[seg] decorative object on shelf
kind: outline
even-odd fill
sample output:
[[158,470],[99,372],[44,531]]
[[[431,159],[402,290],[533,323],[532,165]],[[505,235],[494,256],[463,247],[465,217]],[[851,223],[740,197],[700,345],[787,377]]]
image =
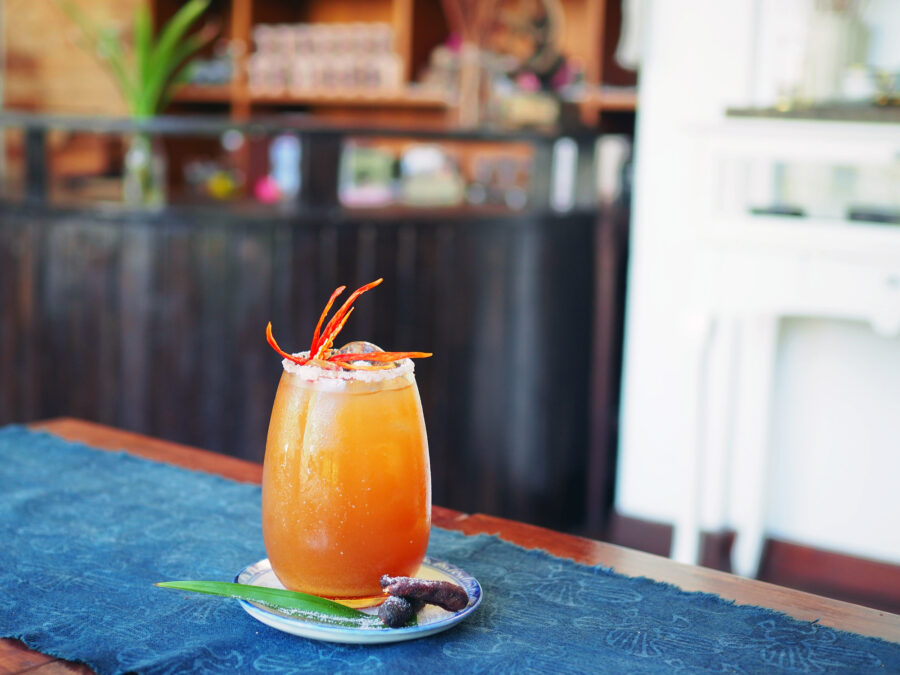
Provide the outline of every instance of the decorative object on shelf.
[[458,122],[463,127],[477,126],[481,120],[483,104],[486,97],[485,79],[482,74],[485,67],[483,50],[494,16],[497,0],[442,0],[442,5],[453,35],[448,45],[458,56],[457,80],[458,102]]
[[259,179],[254,186],[254,196],[260,203],[267,204],[273,204],[278,202],[280,198],[277,184],[271,176],[267,174]]
[[872,103],[875,97],[873,73],[880,58],[873,46],[882,31],[892,39],[897,31],[882,25],[875,16],[866,16],[875,4],[864,0],[816,0],[802,3],[762,3],[760,24],[763,28],[757,31],[756,60],[759,64],[759,81],[761,100],[771,100],[778,111],[785,112],[814,106],[844,102]]
[[384,23],[276,24],[260,24],[254,27],[252,35],[257,49],[250,57],[248,63],[248,81],[251,92],[256,95],[275,96],[290,93],[301,95],[311,92],[397,91],[402,85],[402,64],[394,49],[394,32],[392,27]]
[[894,72],[878,69],[874,71],[874,77],[877,93],[875,100],[876,104],[881,105],[900,105],[900,88],[898,88],[898,81],[900,81],[900,72]]
[[183,172],[185,183],[194,195],[220,201],[234,199],[243,193],[245,185],[245,173],[236,165],[234,154],[245,146],[246,140],[244,133],[236,129],[230,129],[223,132],[220,137],[220,151],[217,157],[208,156],[195,158],[185,164]]
[[[58,4],[79,28],[86,47],[96,55],[110,70],[131,115],[138,120],[150,118],[166,106],[185,77],[185,66],[197,52],[212,40],[219,30],[210,23],[191,35],[187,32],[206,10],[212,0],[188,0],[161,29],[155,40],[152,16],[147,2],[139,2],[134,14],[134,41],[131,55],[126,55],[118,29],[99,26],[88,18],[73,0],[57,0]],[[166,200],[166,162],[161,143],[146,133],[138,132],[131,137],[124,164],[124,198],[128,204],[153,207],[161,206]]]
[[510,126],[552,126],[559,123],[563,96],[571,98],[580,93],[584,83],[583,67],[563,55],[560,45],[564,11],[557,0],[494,0],[482,3],[465,0],[444,0],[444,9],[453,30],[451,41],[434,49],[425,80],[433,87],[446,87],[450,82],[458,94],[459,123],[465,126],[473,126],[486,119]]
[[423,71],[420,84],[425,90],[440,92],[455,100],[458,96],[459,74],[460,63],[459,62],[458,47],[449,41],[435,47],[430,53],[428,62]]
[[517,210],[525,208],[528,202],[528,189],[530,182],[530,162],[524,159],[502,154],[482,154],[475,159],[471,181],[466,189],[466,201],[473,205],[498,205]]
[[900,4],[892,0],[867,0],[862,11],[864,21],[869,31],[865,63],[869,70],[875,89],[874,99],[877,105],[893,106],[900,110],[900,41],[897,36],[900,31]]
[[123,196],[125,203],[136,206],[161,207],[166,203],[167,193],[167,161],[160,139],[145,133],[135,133],[130,137],[124,159]]
[[580,93],[584,82],[583,68],[565,57],[560,44],[564,14],[558,0],[541,0],[537,2],[524,2],[520,0],[510,0],[501,4],[489,43],[492,51],[503,66],[502,75],[508,80],[508,86],[493,86],[494,98],[492,106],[495,116],[504,124],[510,126],[553,126],[560,122],[563,95],[570,98]]
[[842,92],[842,84],[847,68],[865,62],[868,31],[861,17],[864,2],[860,0],[817,0],[810,15],[803,74],[800,93],[802,100],[816,102],[840,100]]
[[525,1],[521,0],[506,0],[500,3],[488,42],[490,50],[501,57],[507,75],[524,91],[559,91],[572,80],[571,68],[561,50],[560,41],[563,25],[563,11],[558,0]]
[[405,151],[400,161],[402,201],[410,205],[435,207],[459,205],[464,200],[465,185],[456,160],[438,145],[414,145]]
[[359,142],[350,141],[344,147],[341,157],[339,176],[339,200],[346,207],[375,207],[386,206],[394,200],[396,191],[395,168],[397,161],[395,154],[386,149]]
[[190,84],[204,86],[229,85],[233,78],[235,51],[234,43],[224,39],[217,42],[214,48],[214,55],[209,59],[194,58],[187,67],[187,79]]
[[279,197],[283,201],[290,201],[296,199],[301,187],[301,169],[302,147],[298,136],[287,133],[276,135],[269,147],[270,174],[278,188]]
[[303,150],[298,136],[290,133],[283,133],[274,137],[268,146],[269,166],[269,172],[256,181],[253,188],[254,196],[262,203],[270,204],[295,201],[299,194],[302,180],[301,167],[301,162]]

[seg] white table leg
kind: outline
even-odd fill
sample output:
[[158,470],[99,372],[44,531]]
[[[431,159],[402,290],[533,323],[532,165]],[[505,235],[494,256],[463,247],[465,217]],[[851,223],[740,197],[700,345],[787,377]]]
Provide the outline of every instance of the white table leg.
[[751,578],[757,574],[764,540],[767,494],[767,476],[770,439],[769,433],[778,323],[772,315],[744,319],[741,323],[737,386],[740,393],[735,413],[734,441],[732,447],[730,487],[730,520],[737,534],[733,560],[734,573]]
[[685,394],[693,397],[695,403],[693,432],[685,444],[686,451],[684,459],[687,465],[686,478],[681,493],[683,497],[675,508],[676,512],[673,535],[672,559],[688,564],[696,564],[699,558],[701,493],[702,485],[702,464],[704,453],[702,445],[706,438],[707,422],[708,371],[716,323],[712,314],[698,312],[692,319],[688,332],[692,348],[693,372],[697,373],[694,392]]
[[734,434],[734,415],[737,392],[736,381],[740,322],[732,316],[723,315],[718,318],[708,360],[705,409],[705,428],[701,430],[705,434],[701,444],[701,460],[699,477],[700,511],[700,532],[719,532],[728,526],[730,483],[731,453]]

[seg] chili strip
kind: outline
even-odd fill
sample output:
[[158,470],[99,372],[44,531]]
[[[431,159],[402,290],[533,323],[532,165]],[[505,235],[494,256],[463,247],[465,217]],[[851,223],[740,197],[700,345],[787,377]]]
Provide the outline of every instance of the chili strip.
[[278,345],[274,338],[272,331],[272,324],[269,322],[266,329],[266,336],[268,344],[281,356],[299,365],[303,365],[310,359],[306,358],[296,357],[283,351]]

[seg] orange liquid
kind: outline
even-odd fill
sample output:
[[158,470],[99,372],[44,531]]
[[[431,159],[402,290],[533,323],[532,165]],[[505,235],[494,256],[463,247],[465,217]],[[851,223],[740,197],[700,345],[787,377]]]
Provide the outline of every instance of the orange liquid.
[[265,547],[275,573],[286,588],[332,598],[360,598],[381,596],[380,575],[415,575],[424,557],[430,532],[431,490],[427,440],[418,392],[412,374],[380,382],[308,382],[295,373],[285,372],[278,387],[268,433],[262,487],[262,519]]

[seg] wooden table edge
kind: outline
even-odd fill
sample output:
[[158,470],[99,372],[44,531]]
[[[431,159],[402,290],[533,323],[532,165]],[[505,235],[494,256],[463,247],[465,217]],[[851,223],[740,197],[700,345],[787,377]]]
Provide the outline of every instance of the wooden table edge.
[[[801,620],[818,621],[823,625],[900,643],[900,616],[873,609],[704,568],[680,564],[667,558],[484,514],[468,514],[434,505],[433,524],[468,534],[490,534],[528,549],[537,549],[584,564],[608,567],[626,576],[643,577],[675,585],[684,590],[712,593],[738,604],[757,605],[780,611]],[[244,482],[260,483],[262,474],[262,466],[251,462],[78,419],[58,418],[30,424],[30,428],[49,432],[66,440],[84,443],[96,448],[125,451],[135,455]],[[15,639],[0,639],[0,670],[7,672],[53,673],[60,672],[92,672],[86,666],[73,664],[33,651]],[[21,664],[22,668],[13,671],[14,664]]]

